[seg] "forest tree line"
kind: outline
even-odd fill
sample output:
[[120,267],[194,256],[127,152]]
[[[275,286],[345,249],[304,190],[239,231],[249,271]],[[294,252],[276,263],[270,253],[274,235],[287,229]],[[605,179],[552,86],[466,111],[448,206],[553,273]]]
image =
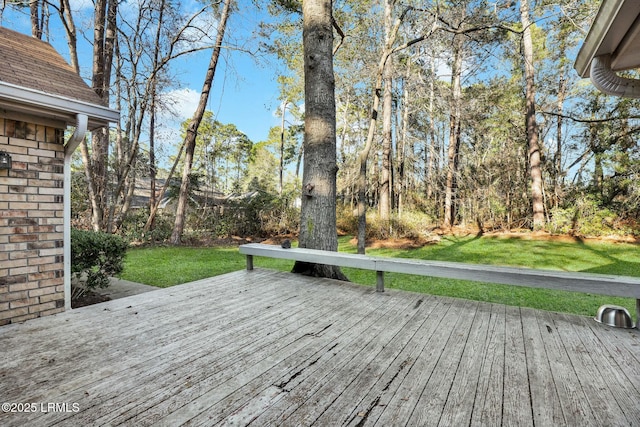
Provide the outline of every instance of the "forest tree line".
[[[485,230],[529,229],[582,234],[636,233],[640,212],[638,136],[638,101],[604,96],[573,70],[573,61],[600,4],[594,0],[449,1],[339,0],[333,1],[334,52],[339,226],[354,234],[365,213],[378,234],[411,233],[436,227],[473,226]],[[185,233],[205,231],[223,235],[240,232],[260,234],[295,233],[297,201],[304,193],[301,168],[304,111],[301,0],[273,0],[268,2],[231,0],[204,2],[197,11],[166,0],[139,0],[125,4],[112,0],[95,0],[90,26],[81,31],[75,25],[88,17],[74,14],[67,0],[58,3],[39,0],[27,4],[7,3],[4,8],[30,16],[32,36],[46,40],[54,20],[65,28],[71,62],[80,74],[82,66],[90,68],[90,85],[122,115],[120,123],[109,131],[95,132],[80,146],[81,161],[76,162],[78,194],[89,194],[75,206],[77,216],[84,210],[92,229],[148,236],[161,223],[177,244]],[[172,108],[162,95],[177,82],[173,62],[198,51],[212,52],[251,44],[258,47],[247,54],[279,64],[278,126],[266,130],[263,141],[252,141],[231,123],[220,123],[203,107],[198,119],[185,122],[169,153],[157,147],[158,113]],[[254,28],[252,40],[235,40],[236,47],[215,40],[251,7],[265,16]],[[246,198],[236,198],[227,209],[204,205],[194,194],[203,189],[224,194],[253,194]],[[141,179],[151,180],[148,209],[132,210],[131,202]],[[89,37],[93,49],[89,64],[79,63],[78,36]],[[174,194],[176,202],[157,214],[158,194]],[[157,156],[165,155],[163,170]],[[155,188],[161,181],[167,188]]]

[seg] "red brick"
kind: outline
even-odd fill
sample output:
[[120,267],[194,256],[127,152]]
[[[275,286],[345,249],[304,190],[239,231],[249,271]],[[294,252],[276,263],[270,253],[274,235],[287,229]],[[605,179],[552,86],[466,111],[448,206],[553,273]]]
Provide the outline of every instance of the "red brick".
[[59,277],[61,278],[54,278],[40,281],[40,287],[56,286],[64,283],[63,277]]
[[24,267],[12,268],[10,270],[10,275],[18,275],[25,274],[34,273],[38,271],[38,267],[36,266],[26,266],[28,267]]
[[14,259],[4,263],[3,267],[9,269],[27,266],[27,260],[25,259]]
[[40,250],[40,256],[48,256],[52,255],[56,256],[59,255],[63,255],[63,248],[56,248],[55,242],[52,241],[49,243],[53,243],[53,248],[45,249]]
[[29,312],[31,313],[35,313],[53,309],[56,309],[56,302],[54,301],[50,301],[52,302],[43,303],[36,305],[29,306]]
[[27,199],[23,201],[34,202],[38,202],[41,207],[43,203],[57,203],[59,202],[55,202],[55,196],[53,195],[48,195],[44,194],[46,195],[29,195]]
[[16,234],[9,237],[9,242],[12,243],[32,242],[38,240],[38,236],[35,234]]
[[26,259],[31,258],[38,257],[38,251],[36,250],[29,250],[25,251],[11,252],[10,257],[10,259],[14,260],[15,259]]
[[[30,148],[27,153],[31,156],[37,156],[45,158],[50,158],[55,157],[55,152],[54,152],[47,150],[34,149]],[[37,160],[41,161],[44,159],[39,159]]]
[[40,266],[40,272],[46,272],[51,271],[55,272],[57,271],[61,271],[65,268],[63,262],[58,262],[52,264],[44,265]]
[[2,197],[5,202],[27,202],[27,196],[26,194],[16,193],[12,193],[6,194],[2,194]]
[[33,140],[29,140],[21,138],[11,138],[9,142],[11,148],[12,147],[13,148],[24,147],[24,151],[25,155],[27,153],[26,148],[37,148],[38,146],[38,142]]
[[44,295],[48,295],[56,292],[56,291],[55,287],[43,287],[45,288],[40,288],[31,290],[28,292],[28,296],[31,297],[39,297]]
[[8,292],[8,286],[15,284],[23,283],[27,283],[27,274],[19,275],[15,275],[9,276],[9,269],[1,270],[2,274],[0,277],[0,292]]
[[42,280],[55,278],[55,271],[49,271],[45,272],[41,272],[30,274],[29,275],[29,280],[32,281],[38,281]]
[[30,243],[13,243],[11,244],[7,244],[3,245],[3,249],[8,252],[17,251],[28,250],[29,248],[28,246],[32,244]]
[[38,317],[40,316],[36,313],[31,313],[33,314],[29,314],[22,316],[15,317],[11,319],[11,323],[21,323]]
[[0,118],[0,132],[10,131],[13,137],[0,136],[0,141],[13,158],[13,169],[2,176],[0,187],[0,258],[2,265],[0,272],[0,325],[21,321],[44,315],[57,313],[64,310],[64,281],[63,246],[64,216],[63,208],[64,182],[64,133],[61,129]]
[[37,289],[40,285],[36,282],[31,281],[33,282],[30,282],[14,284],[9,285],[9,292],[16,292],[34,289]]
[[9,202],[9,209],[14,210],[37,210],[38,208],[38,204],[36,203],[24,202]]
[[28,297],[26,298],[14,300],[9,302],[10,304],[10,309],[15,309],[23,307],[27,307],[35,304],[39,304],[40,302],[39,298],[38,297],[34,297],[30,298]]
[[64,294],[59,292],[55,292],[57,293],[43,295],[39,297],[40,302],[43,303],[60,300],[64,300]]
[[41,316],[46,316],[60,313],[65,311],[64,306],[59,308],[58,308],[41,312],[40,315]]
[[0,211],[0,217],[23,218],[28,216],[28,211],[26,210],[7,210],[5,211]]
[[28,291],[19,291],[21,292],[4,293],[0,293],[0,302],[10,302],[16,300],[27,298],[28,298]]
[[55,248],[55,241],[51,240],[51,241],[30,242],[27,244],[29,249],[35,249],[39,250],[46,249],[50,249]]
[[28,259],[28,264],[29,266],[34,265],[40,265],[52,263],[55,263],[55,256],[51,256],[45,257],[40,256],[40,257]]
[[23,308],[15,309],[11,309],[7,311],[4,311],[0,312],[0,320],[5,319],[10,319],[28,314],[28,307],[21,307]]

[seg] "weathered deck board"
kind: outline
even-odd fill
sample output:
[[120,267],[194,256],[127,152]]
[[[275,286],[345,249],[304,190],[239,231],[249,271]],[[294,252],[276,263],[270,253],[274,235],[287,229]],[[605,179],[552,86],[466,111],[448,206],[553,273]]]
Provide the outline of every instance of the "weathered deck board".
[[528,338],[525,344],[525,349],[529,362],[527,368],[533,407],[532,406],[533,415],[536,425],[562,425],[566,424],[558,391],[549,362],[549,358],[545,346],[545,340],[552,331],[547,325],[539,325],[534,310],[522,310],[523,326],[524,333]]
[[502,418],[502,400],[504,385],[504,357],[505,323],[505,307],[501,305],[491,305],[491,319],[489,324],[484,358],[479,373],[479,379],[476,394],[470,426],[500,425]]
[[80,412],[0,413],[0,425],[167,425],[302,425],[394,426],[399,425],[640,425],[640,335],[637,330],[610,329],[583,317],[397,291],[380,294],[367,287],[260,269],[238,272],[0,328],[0,394],[6,403],[78,403]]

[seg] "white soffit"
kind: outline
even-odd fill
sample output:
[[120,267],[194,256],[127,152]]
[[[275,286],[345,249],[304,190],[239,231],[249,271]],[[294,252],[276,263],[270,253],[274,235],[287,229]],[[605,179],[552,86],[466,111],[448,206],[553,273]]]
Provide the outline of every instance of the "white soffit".
[[88,116],[89,120],[89,127],[94,128],[101,127],[119,121],[120,112],[107,107],[88,103],[14,85],[0,81],[0,109],[11,109],[35,115],[44,115],[59,120],[63,120],[71,124],[75,124],[77,114],[84,114]]

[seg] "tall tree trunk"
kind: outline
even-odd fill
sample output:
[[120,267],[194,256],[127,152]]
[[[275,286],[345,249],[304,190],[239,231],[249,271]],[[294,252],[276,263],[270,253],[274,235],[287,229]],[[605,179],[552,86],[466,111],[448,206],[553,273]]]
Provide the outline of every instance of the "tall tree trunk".
[[[155,150],[155,124],[157,112],[157,73],[154,73],[152,81],[150,83],[150,103],[149,108],[150,112],[149,131],[149,166],[150,188],[149,211],[150,211],[149,220],[150,218],[149,228],[153,229],[155,225],[155,214],[151,217],[151,212],[156,204],[156,184],[157,170]],[[154,57],[153,64],[154,70],[158,70],[160,66],[160,50],[162,34],[162,29],[164,21],[165,1],[161,0],[160,2],[158,22],[157,24],[154,51]]]
[[189,184],[194,151],[198,129],[202,120],[215,74],[223,40],[227,21],[230,14],[230,5],[233,0],[227,0],[224,4],[217,32],[216,43],[213,50],[201,93],[200,99],[194,115],[187,128],[184,142],[185,148],[185,160],[179,197],[176,210],[176,216],[172,233],[170,240],[172,244],[179,244],[183,235],[187,203],[189,192]]
[[[96,0],[94,8],[94,32],[93,55],[92,88],[108,105],[109,97],[109,90],[115,38],[117,2],[113,0]],[[90,152],[84,139],[81,149],[85,163],[85,171],[89,184],[89,194],[92,207],[92,226],[95,231],[103,230],[105,226],[105,216],[107,200],[107,167],[109,148],[109,133],[107,128],[102,128],[92,132],[92,148]]]
[[278,192],[281,197],[283,193],[283,184],[284,162],[284,149],[286,125],[285,120],[285,115],[288,102],[289,101],[285,100],[282,105],[281,131],[280,135],[279,160],[279,183]]
[[[358,201],[357,205],[358,217],[357,250],[358,254],[364,254],[366,245],[366,209],[368,204],[366,199],[367,181],[366,177],[368,157],[372,146],[375,133],[375,129],[379,107],[382,77],[381,71],[379,72],[373,92],[373,101],[367,139],[364,147],[358,156],[359,170],[358,181]],[[387,60],[384,56],[382,60]]]
[[544,227],[545,222],[543,196],[542,179],[541,158],[535,100],[536,91],[535,84],[535,71],[533,63],[533,45],[530,19],[529,0],[521,0],[520,5],[521,22],[523,27],[523,41],[524,63],[526,87],[526,123],[528,146],[529,166],[529,170],[531,182],[531,197],[533,220],[533,229],[538,230]]
[[151,230],[155,221],[160,204],[162,201],[162,197],[166,192],[168,187],[177,167],[180,160],[185,147],[185,143],[184,140],[180,147],[173,164],[168,174],[164,184],[160,192],[159,191],[160,197],[156,199],[155,204],[150,207],[150,213],[146,223],[143,229],[143,233],[147,233],[150,229]]
[[[304,54],[305,100],[304,162],[303,171],[303,195],[301,212],[299,247],[335,251],[338,247],[336,223],[336,127],[335,84],[333,68],[333,24],[331,0],[305,0],[302,5],[303,9],[303,44]],[[293,268],[293,272],[316,276],[347,280],[339,267],[317,264],[296,262]]]
[[[567,62],[566,58],[567,44],[567,39],[564,31],[561,31],[559,38],[558,54],[559,64],[558,89],[557,99],[556,103],[557,107],[556,146],[556,150],[554,158],[553,189],[553,204],[555,208],[560,205],[562,197],[562,188],[564,183],[562,167],[563,131],[563,127],[564,121],[562,116],[564,104],[567,94],[567,85],[566,72]],[[561,20],[559,25],[564,29],[567,24],[565,20]]]
[[463,35],[455,35],[453,42],[452,87],[452,99],[449,130],[448,163],[445,188],[444,225],[445,228],[451,228],[455,224],[457,195],[457,180],[459,153],[461,117],[461,99],[462,95],[461,86]]
[[435,76],[435,60],[431,58],[430,66],[431,72],[431,76],[429,79],[429,100],[428,113],[429,120],[428,145],[428,161],[426,165],[425,178],[427,182],[426,193],[426,199],[431,202],[435,189],[436,182],[435,178],[437,174],[436,168],[437,168],[436,158],[439,154],[439,148],[437,144],[435,122],[435,113],[434,109],[435,93],[435,86],[434,82]]
[[[150,213],[156,203],[156,184],[157,170],[155,152],[155,130],[156,108],[156,99],[155,84],[153,84],[152,89],[150,111],[149,136],[149,166],[150,192],[149,207]],[[150,228],[153,229],[155,225],[155,221],[153,219],[150,224]]]
[[65,32],[67,39],[71,64],[78,75],[80,72],[77,49],[77,38],[76,29],[70,5],[70,0],[61,0],[60,3],[59,16],[62,23],[65,28]]
[[29,0],[29,4],[31,25],[31,29],[32,37],[42,40],[45,30],[46,25],[48,21],[48,3],[44,1],[38,0]]
[[[398,30],[406,11],[396,21],[391,29],[390,35],[387,39],[377,67],[376,80],[373,89],[373,101],[370,116],[370,120],[366,142],[364,147],[358,155],[359,173],[357,180],[358,204],[357,208],[358,214],[357,250],[359,254],[365,254],[366,226],[366,216],[367,202],[366,198],[367,186],[367,177],[366,179],[368,157],[370,153],[375,135],[378,112],[382,90],[382,82],[386,64],[389,58],[394,52],[393,44],[397,36]],[[416,39],[396,49],[397,50],[403,49],[420,40]]]
[[[380,185],[379,203],[378,208],[380,216],[382,220],[389,220],[390,216],[391,202],[391,182],[392,128],[393,100],[392,96],[393,74],[393,61],[390,55],[384,66],[383,76],[382,135],[382,163]],[[385,46],[392,46],[391,38],[395,37],[392,33],[392,17],[395,0],[385,0],[384,14]]]
[[401,218],[404,207],[404,200],[409,187],[408,182],[407,159],[407,151],[413,154],[413,147],[407,149],[408,143],[408,136],[410,101],[411,103],[408,87],[411,69],[411,59],[407,59],[406,73],[403,85],[403,95],[402,124],[397,151],[397,186],[397,208],[398,216]]
[[563,173],[562,169],[563,127],[564,122],[562,117],[564,101],[566,96],[566,80],[564,72],[565,70],[563,65],[560,70],[557,104],[557,113],[558,111],[556,134],[556,152],[554,158],[554,172],[553,183],[554,193],[553,202],[555,207],[559,206],[562,196],[562,181]]

